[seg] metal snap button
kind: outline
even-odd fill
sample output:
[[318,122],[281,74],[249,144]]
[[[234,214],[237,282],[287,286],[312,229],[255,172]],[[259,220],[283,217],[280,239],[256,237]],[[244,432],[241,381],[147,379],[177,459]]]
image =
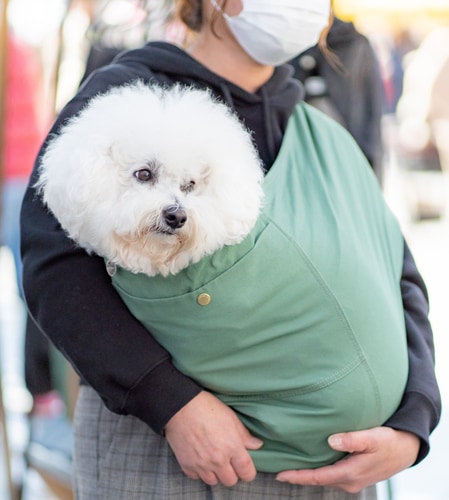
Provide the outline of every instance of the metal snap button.
[[197,303],[202,306],[206,306],[210,304],[211,300],[211,296],[209,294],[205,293],[201,293],[197,298]]

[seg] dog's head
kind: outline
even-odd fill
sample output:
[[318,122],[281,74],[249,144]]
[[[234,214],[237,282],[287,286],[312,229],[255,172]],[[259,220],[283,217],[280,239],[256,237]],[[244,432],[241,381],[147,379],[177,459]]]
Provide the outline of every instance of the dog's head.
[[93,99],[85,109],[68,123],[48,146],[42,159],[38,188],[42,193],[45,202],[67,232],[81,247],[133,272],[143,272],[149,275],[174,273],[224,246],[239,243],[252,229],[260,212],[263,196],[262,184],[263,172],[249,133],[226,106],[217,102],[205,91],[176,87],[169,90],[141,84],[114,89]]

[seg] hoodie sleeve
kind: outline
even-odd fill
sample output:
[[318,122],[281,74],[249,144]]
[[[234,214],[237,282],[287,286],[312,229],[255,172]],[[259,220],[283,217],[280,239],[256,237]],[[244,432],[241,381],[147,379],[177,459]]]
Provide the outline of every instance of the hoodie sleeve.
[[400,430],[411,432],[420,438],[421,444],[416,464],[423,460],[429,451],[429,436],[438,423],[441,412],[441,400],[434,369],[434,353],[433,334],[428,318],[428,299],[426,287],[417,269],[412,255],[406,243],[404,247],[404,259],[401,283],[402,296],[405,314],[409,363],[409,374],[406,389],[400,405],[396,412],[384,425]]
[[[21,231],[23,266],[23,283],[27,306],[32,317],[52,343],[65,355],[84,382],[96,390],[110,410],[117,413],[134,415],[148,424],[154,431],[161,433],[166,423],[176,412],[201,391],[200,387],[173,367],[169,354],[153,339],[151,335],[130,313],[112,286],[102,258],[90,256],[67,237],[52,214],[48,211],[33,187],[38,175],[38,157],[23,203],[21,215]],[[51,132],[56,132],[65,119],[79,111],[87,100],[79,96],[66,107]]]

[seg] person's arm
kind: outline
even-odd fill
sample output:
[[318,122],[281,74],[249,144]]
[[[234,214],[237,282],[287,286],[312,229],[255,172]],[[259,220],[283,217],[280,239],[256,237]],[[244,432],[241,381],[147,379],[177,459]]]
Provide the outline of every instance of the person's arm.
[[345,458],[332,465],[314,470],[284,471],[277,476],[278,480],[303,485],[318,485],[334,487],[353,493],[359,491],[371,484],[384,480],[422,460],[429,452],[429,436],[438,423],[441,412],[441,400],[434,370],[434,350],[432,330],[428,318],[428,301],[426,287],[416,267],[414,260],[406,243],[404,243],[404,260],[401,281],[401,288],[405,317],[409,363],[409,375],[404,395],[399,407],[390,419],[382,427],[337,435],[329,437],[329,443],[332,448],[349,453]]
[[416,460],[417,464],[426,456],[429,450],[429,436],[438,423],[441,412],[441,400],[434,368],[435,357],[432,328],[428,319],[429,306],[426,287],[416,265],[406,241],[404,247],[404,261],[401,282],[401,289],[405,315],[409,364],[409,374],[405,394],[399,407],[395,413],[384,425],[398,430],[411,432],[420,438],[420,449]]

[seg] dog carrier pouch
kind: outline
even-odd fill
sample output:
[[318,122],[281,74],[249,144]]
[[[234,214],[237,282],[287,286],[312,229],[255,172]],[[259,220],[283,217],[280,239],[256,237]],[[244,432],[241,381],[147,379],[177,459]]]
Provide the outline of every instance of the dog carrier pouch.
[[250,432],[264,440],[263,448],[250,452],[259,471],[274,472],[289,469],[314,468],[332,463],[344,456],[328,447],[327,438],[333,433],[365,429],[382,424],[393,414],[401,400],[408,374],[407,349],[400,285],[403,259],[403,239],[397,222],[385,204],[375,176],[349,134],[341,127],[306,104],[301,104],[290,118],[279,156],[264,180],[266,198],[263,212],[249,236],[241,244],[225,247],[175,275],[150,277],[118,269],[113,278],[114,285],[131,311],[172,355],[174,365],[233,408]]

